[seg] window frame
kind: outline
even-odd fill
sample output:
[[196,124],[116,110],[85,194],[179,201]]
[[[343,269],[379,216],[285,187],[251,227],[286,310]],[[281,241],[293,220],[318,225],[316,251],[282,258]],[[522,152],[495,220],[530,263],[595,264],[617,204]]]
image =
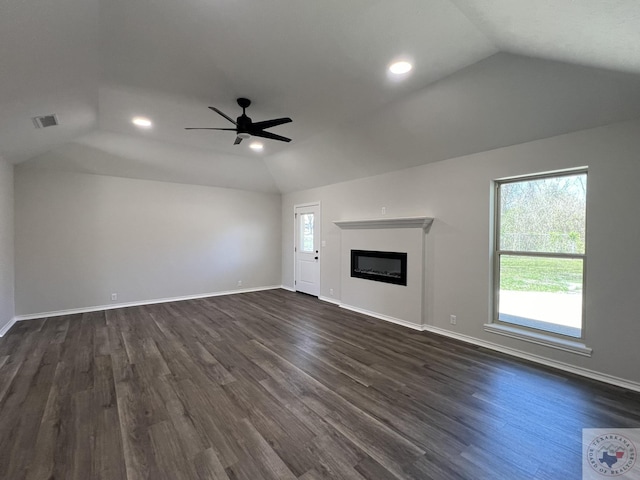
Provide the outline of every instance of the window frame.
[[[498,179],[493,182],[494,205],[493,212],[493,252],[492,273],[493,281],[492,285],[493,295],[491,323],[487,327],[495,333],[501,333],[490,327],[494,326],[505,331],[512,330],[519,332],[514,335],[517,339],[520,335],[525,337],[529,335],[536,338],[545,337],[551,340],[556,339],[562,342],[572,343],[584,341],[586,328],[586,297],[587,287],[586,283],[587,263],[587,198],[585,198],[585,248],[583,253],[530,252],[518,250],[504,250],[500,249],[501,209],[501,185],[551,178],[557,178],[584,174],[588,176],[588,167],[580,167],[574,169],[570,169]],[[504,321],[499,319],[499,302],[501,270],[501,259],[502,255],[529,257],[572,259],[578,259],[582,261],[582,299],[580,336],[578,337]],[[589,190],[587,181],[587,196]]]

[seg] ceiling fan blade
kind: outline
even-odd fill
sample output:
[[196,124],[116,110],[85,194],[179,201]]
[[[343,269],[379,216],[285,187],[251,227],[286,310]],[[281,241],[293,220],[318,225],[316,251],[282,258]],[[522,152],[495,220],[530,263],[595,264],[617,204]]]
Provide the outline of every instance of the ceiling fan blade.
[[236,129],[234,128],[217,128],[199,127],[186,127],[185,130],[217,130],[232,131],[236,131]]
[[237,136],[235,140],[234,145],[237,145],[241,143],[242,142],[242,138],[238,136]]
[[214,111],[228,120],[234,124],[237,125],[237,122],[223,112],[216,108],[211,106],[208,107],[208,108]]
[[253,123],[252,126],[260,130],[276,126],[283,124],[292,122],[292,119],[288,117],[284,117],[282,118],[275,119],[258,122]]
[[258,131],[252,131],[249,133],[253,136],[261,137],[276,140],[287,142],[291,142],[291,139],[283,136],[278,135],[268,132],[260,130]]

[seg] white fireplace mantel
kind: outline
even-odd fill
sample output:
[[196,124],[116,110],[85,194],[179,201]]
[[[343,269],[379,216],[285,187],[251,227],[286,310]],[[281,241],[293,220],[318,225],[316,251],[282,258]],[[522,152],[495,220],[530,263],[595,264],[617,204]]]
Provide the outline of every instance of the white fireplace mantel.
[[397,217],[395,218],[384,218],[360,220],[342,221],[334,221],[333,223],[341,229],[378,229],[401,228],[421,228],[426,232],[428,232],[433,222],[434,218],[430,217]]

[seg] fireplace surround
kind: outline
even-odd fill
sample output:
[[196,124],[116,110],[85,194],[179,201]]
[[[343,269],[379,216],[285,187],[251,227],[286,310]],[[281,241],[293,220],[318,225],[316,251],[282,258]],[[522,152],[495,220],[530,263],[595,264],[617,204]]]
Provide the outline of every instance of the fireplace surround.
[[[426,279],[428,275],[426,267],[426,237],[433,221],[431,217],[396,217],[388,218],[353,220],[338,220],[333,222],[340,230],[340,268],[341,272],[340,291],[340,306],[358,312],[422,331],[426,309]],[[380,281],[371,281],[351,275],[352,251],[396,253],[406,253],[406,286]],[[380,269],[367,264],[366,260],[359,270],[379,270],[392,272],[397,269],[392,265]],[[371,259],[370,252],[367,258]]]

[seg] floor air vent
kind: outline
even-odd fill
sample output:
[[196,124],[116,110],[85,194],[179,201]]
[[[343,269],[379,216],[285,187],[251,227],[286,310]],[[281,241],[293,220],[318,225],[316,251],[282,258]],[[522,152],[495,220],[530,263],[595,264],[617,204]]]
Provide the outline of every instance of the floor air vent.
[[33,122],[36,128],[45,128],[59,125],[58,119],[55,114],[33,117]]

